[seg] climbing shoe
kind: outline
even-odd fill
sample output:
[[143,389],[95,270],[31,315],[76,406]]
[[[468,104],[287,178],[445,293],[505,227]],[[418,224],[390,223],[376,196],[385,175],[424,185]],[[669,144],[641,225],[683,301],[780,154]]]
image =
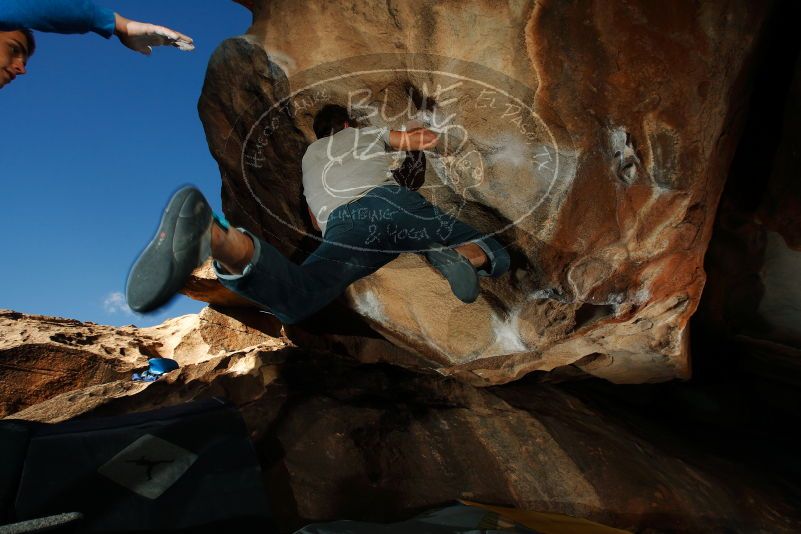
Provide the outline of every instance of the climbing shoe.
[[466,258],[454,250],[445,248],[438,244],[434,244],[424,253],[429,263],[447,279],[454,295],[460,300],[466,303],[472,303],[477,299],[480,289],[476,270]]
[[130,308],[137,312],[144,313],[152,311],[166,304],[172,296],[182,288],[192,271],[203,263],[210,256],[212,214],[212,210],[200,191],[193,187],[189,186],[181,189],[173,195],[164,211],[156,234],[135,262],[129,273],[126,290],[127,301]]

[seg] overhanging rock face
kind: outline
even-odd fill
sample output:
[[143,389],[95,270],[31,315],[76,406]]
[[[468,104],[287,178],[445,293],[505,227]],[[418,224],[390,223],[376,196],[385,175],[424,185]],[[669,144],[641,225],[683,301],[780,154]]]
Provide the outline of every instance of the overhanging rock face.
[[764,7],[718,1],[674,4],[439,2],[296,2],[275,0],[253,2],[254,23],[247,35],[224,42],[211,59],[199,108],[211,150],[221,168],[224,211],[230,220],[263,236],[297,262],[319,245],[303,203],[300,162],[306,146],[314,140],[311,118],[327,102],[349,105],[361,123],[397,128],[414,116],[443,131],[441,145],[430,156],[423,196],[507,246],[513,260],[510,274],[483,282],[480,300],[467,306],[451,296],[447,283],[417,255],[407,254],[349,288],[346,303],[377,331],[437,371],[477,385],[506,383],[528,372],[573,365],[590,374],[621,383],[660,381],[689,375],[687,321],[696,308],[704,283],[703,260],[719,196],[738,136],[737,110],[742,106],[752,51],[765,15]]

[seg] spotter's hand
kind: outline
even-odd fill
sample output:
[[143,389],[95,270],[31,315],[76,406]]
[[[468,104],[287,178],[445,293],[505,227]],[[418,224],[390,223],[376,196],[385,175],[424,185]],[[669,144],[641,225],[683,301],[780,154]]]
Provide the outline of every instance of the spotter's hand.
[[130,49],[146,55],[150,55],[154,46],[173,46],[185,51],[194,50],[193,40],[187,36],[168,28],[152,24],[133,21],[115,13],[115,33],[123,45]]

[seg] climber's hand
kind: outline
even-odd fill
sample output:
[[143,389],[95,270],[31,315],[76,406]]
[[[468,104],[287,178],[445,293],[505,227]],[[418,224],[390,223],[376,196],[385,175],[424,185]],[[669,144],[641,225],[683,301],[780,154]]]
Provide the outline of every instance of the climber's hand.
[[189,37],[165,27],[130,20],[115,13],[115,32],[122,44],[130,49],[150,56],[153,46],[170,45],[186,51],[194,49],[193,40]]
[[390,144],[395,150],[416,151],[428,150],[436,146],[439,140],[438,135],[434,132],[425,128],[417,128],[417,129],[406,131],[390,131]]

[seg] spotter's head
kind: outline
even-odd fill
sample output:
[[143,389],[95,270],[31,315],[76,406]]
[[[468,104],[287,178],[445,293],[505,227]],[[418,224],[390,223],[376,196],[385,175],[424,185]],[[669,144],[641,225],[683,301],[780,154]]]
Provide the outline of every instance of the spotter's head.
[[5,31],[0,32],[0,88],[4,87],[18,76],[26,73],[26,67],[28,59],[33,55],[35,48],[35,40],[31,31],[27,29],[17,29],[19,30]]

